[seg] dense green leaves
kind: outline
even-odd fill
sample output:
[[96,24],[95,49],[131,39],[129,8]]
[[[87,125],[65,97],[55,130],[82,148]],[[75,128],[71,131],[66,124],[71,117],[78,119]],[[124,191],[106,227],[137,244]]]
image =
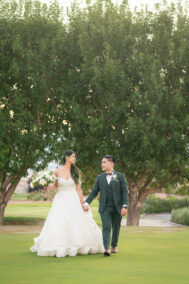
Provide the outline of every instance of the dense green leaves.
[[164,2],[156,5],[156,9],[153,13],[146,8],[132,12],[126,0],[117,6],[110,1],[97,1],[82,10],[75,0],[66,15],[55,0],[49,6],[38,1],[0,0],[0,160],[1,186],[8,176],[23,174],[27,168],[44,167],[51,160],[61,161],[62,154],[66,147],[76,151],[78,158],[78,165],[84,173],[84,187],[88,190],[100,169],[100,160],[104,154],[113,154],[117,159],[116,168],[125,173],[130,185],[130,195],[133,188],[139,192],[138,197],[140,202],[133,205],[140,207],[147,195],[146,191],[158,190],[174,185],[178,182],[187,184],[188,172],[188,133],[189,117],[188,113],[189,67],[189,20],[188,11],[180,3],[168,5]]
[[[153,178],[153,186],[163,187],[177,180],[172,178],[185,176],[188,159],[188,87],[188,65],[189,27],[188,14],[182,10],[180,4],[171,6],[161,5],[157,6],[157,10],[153,12],[146,10],[131,13],[127,4],[123,4],[119,7],[108,1],[101,1],[82,12],[78,10],[69,24],[73,34],[75,26],[77,31],[77,48],[81,53],[80,66],[77,65],[78,71],[75,77],[70,77],[69,85],[74,82],[79,86],[74,93],[74,105],[79,111],[75,114],[72,124],[76,123],[76,119],[81,122],[81,127],[72,128],[70,135],[75,138],[76,143],[75,147],[81,156],[88,151],[89,163],[96,163],[96,158],[101,158],[103,154],[108,153],[114,154],[117,159],[117,167],[126,173],[129,180],[137,182],[143,173],[148,177]],[[73,66],[77,63],[73,60]],[[83,140],[82,145],[78,142]],[[81,134],[81,130],[86,135]]]
[[[63,110],[59,110],[59,106],[62,102],[59,87],[60,78],[59,67],[62,63],[63,49],[59,50],[65,39],[65,30],[60,19],[61,14],[56,2],[49,7],[37,1],[14,1],[8,2],[4,7],[5,1],[1,1],[1,8],[0,27],[1,31],[0,36],[0,106],[1,138],[0,146],[1,159],[0,170],[11,174],[16,173],[22,168],[24,169],[35,166],[36,162],[45,157],[47,147],[50,149],[57,145],[57,140],[59,129],[62,128],[64,116]],[[46,155],[47,162],[52,158],[50,154]]]

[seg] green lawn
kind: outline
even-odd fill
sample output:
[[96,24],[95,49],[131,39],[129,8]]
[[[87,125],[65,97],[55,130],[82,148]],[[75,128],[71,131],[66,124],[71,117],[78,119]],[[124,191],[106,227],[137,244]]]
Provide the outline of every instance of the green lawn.
[[[51,202],[41,202],[37,203],[33,203],[13,204],[8,204],[5,210],[5,217],[23,217],[28,218],[26,217],[46,218],[51,206]],[[91,209],[95,220],[99,225],[101,225],[101,221],[100,216],[98,213],[98,200],[94,200],[92,203]]]
[[[3,284],[51,284],[49,283],[58,284],[62,283],[69,284],[87,283],[91,284],[95,283],[106,284],[132,283],[137,284],[188,284],[189,274],[188,264],[189,262],[189,228],[185,227],[176,228],[122,227],[121,229],[118,247],[119,253],[106,257],[102,254],[71,257],[60,258],[52,257],[40,257],[35,253],[30,252],[30,248],[33,244],[33,238],[38,235],[43,225],[5,226],[0,229],[0,283]],[[50,201],[49,203],[20,204],[8,204],[5,212],[5,216],[11,218],[15,217],[26,218],[46,218],[51,205]],[[98,212],[98,201],[93,201],[92,206],[93,216],[98,224],[101,224]]]
[[42,284],[59,283],[73,284],[80,283],[98,283],[107,284],[111,283],[116,284],[121,283],[152,284],[170,284],[181,284],[188,283],[189,275],[188,265],[189,261],[189,228],[184,228],[171,231],[165,228],[163,229],[127,227],[122,227],[119,242],[119,253],[106,258],[102,254],[71,257],[60,258],[52,257],[40,257],[29,251],[30,246],[33,245],[33,239],[37,234],[27,232],[23,233],[16,230],[9,233],[5,232],[0,234],[0,284],[8,284],[12,283],[17,284],[38,283]]
[[41,202],[39,203],[32,203],[14,204],[8,204],[5,210],[5,216],[19,216],[36,217],[42,217],[46,218],[47,215],[51,206],[51,202]]

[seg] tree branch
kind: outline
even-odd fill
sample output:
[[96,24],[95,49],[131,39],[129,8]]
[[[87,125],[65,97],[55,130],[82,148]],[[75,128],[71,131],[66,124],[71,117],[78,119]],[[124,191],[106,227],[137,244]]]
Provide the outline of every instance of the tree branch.
[[144,182],[144,181],[146,177],[144,174],[139,180],[137,183],[137,187],[140,188]]
[[142,205],[146,199],[148,195],[152,194],[153,193],[160,192],[162,188],[163,187],[155,187],[157,188],[147,189],[147,188],[141,192],[140,192],[137,204],[137,207],[142,207]]
[[146,189],[150,184],[153,178],[151,177],[149,178],[148,178],[145,184],[141,187],[140,192],[143,192],[145,189],[146,191]]

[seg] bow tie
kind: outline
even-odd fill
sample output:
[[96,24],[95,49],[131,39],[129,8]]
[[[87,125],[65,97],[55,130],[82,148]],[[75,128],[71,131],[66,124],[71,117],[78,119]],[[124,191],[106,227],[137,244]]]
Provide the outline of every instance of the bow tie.
[[112,173],[105,173],[106,176],[110,175],[111,177]]

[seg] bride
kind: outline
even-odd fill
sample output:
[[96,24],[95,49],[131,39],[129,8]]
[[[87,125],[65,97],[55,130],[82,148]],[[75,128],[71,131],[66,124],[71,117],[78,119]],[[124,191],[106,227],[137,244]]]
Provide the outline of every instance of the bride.
[[89,254],[104,253],[104,248],[102,234],[101,230],[94,220],[90,208],[87,212],[82,205],[84,202],[83,196],[81,188],[81,183],[79,179],[79,171],[75,164],[76,159],[74,151],[66,150],[63,156],[63,166],[57,168],[54,172],[56,179],[54,184],[54,188],[59,188],[52,202],[52,205],[49,212],[39,236],[34,238],[34,245],[29,249],[33,252],[37,252],[37,256],[49,256],[64,257],[67,255],[72,256],[76,256],[76,254]]

